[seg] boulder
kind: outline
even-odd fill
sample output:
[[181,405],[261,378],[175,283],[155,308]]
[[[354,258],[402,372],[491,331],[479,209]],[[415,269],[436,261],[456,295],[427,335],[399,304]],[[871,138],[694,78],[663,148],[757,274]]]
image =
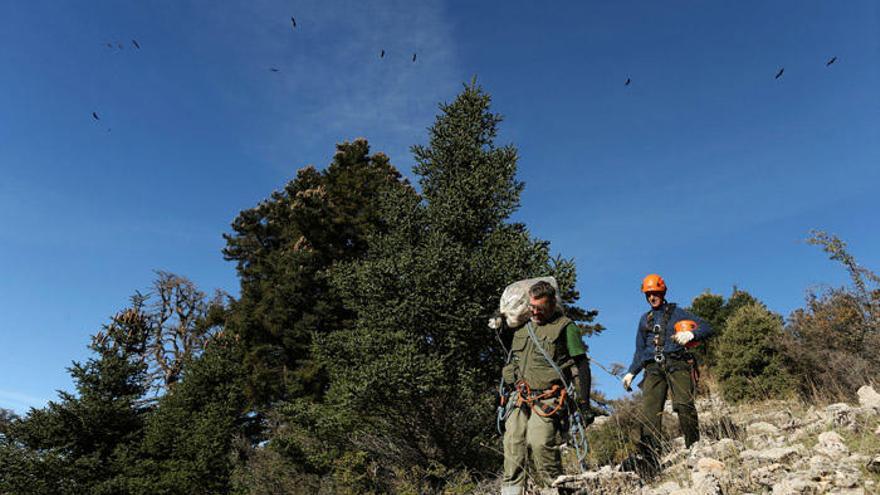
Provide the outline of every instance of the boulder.
[[753,450],[747,450],[742,453],[742,459],[747,460],[771,463],[779,463],[783,464],[791,462],[801,456],[803,448],[799,445],[798,447],[775,447],[759,451]]
[[606,495],[622,493],[634,493],[643,485],[636,473],[616,471],[609,466],[605,466],[597,471],[590,471],[575,475],[566,475],[560,476],[552,483],[552,487],[557,489],[559,493],[588,493],[594,495]]
[[796,474],[792,474],[772,487],[772,495],[818,495],[821,491],[820,487],[818,484],[808,480],[803,477]]
[[692,474],[693,490],[700,495],[722,495],[723,491],[719,473],[715,472],[707,472],[697,471]]
[[860,405],[864,408],[870,408],[877,412],[880,412],[880,394],[875,391],[873,387],[865,385],[861,387],[857,392]]
[[698,460],[695,467],[695,471],[705,473],[713,472],[716,473],[725,472],[725,464],[719,460],[709,457],[705,457]]
[[849,455],[849,448],[845,445],[841,436],[837,433],[833,431],[829,431],[820,434],[818,438],[818,444],[814,447],[814,451],[819,454],[821,454],[833,460],[838,460]]
[[668,481],[651,491],[652,495],[669,495],[676,492],[681,490],[681,486],[677,482],[673,481]]
[[767,487],[771,487],[775,485],[785,473],[785,471],[782,465],[778,463],[773,463],[768,465],[759,467],[752,470],[749,474],[753,483]]
[[761,436],[774,436],[779,435],[780,431],[775,425],[765,422],[758,422],[756,423],[749,424],[746,428],[747,435],[750,437]]
[[835,473],[833,482],[835,487],[840,488],[854,488],[859,485],[860,477],[858,472],[850,469],[843,469],[839,468]]
[[824,481],[830,478],[835,473],[835,465],[829,458],[823,455],[817,455],[810,458],[808,462],[808,477],[813,481]]

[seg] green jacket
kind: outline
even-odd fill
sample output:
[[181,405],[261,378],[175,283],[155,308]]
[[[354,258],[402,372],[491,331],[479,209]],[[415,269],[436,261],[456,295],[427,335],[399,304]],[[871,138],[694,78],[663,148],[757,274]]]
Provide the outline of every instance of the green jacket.
[[[511,346],[511,360],[503,369],[504,382],[511,385],[523,379],[532,390],[541,390],[549,388],[554,384],[561,384],[560,376],[546,360],[529,335],[528,325],[531,324],[541,346],[548,355],[552,357],[556,364],[564,373],[568,373],[574,362],[573,357],[586,353],[586,349],[580,338],[580,330],[570,319],[559,313],[553,319],[541,325],[530,322],[515,331]],[[571,377],[566,375],[566,381]]]

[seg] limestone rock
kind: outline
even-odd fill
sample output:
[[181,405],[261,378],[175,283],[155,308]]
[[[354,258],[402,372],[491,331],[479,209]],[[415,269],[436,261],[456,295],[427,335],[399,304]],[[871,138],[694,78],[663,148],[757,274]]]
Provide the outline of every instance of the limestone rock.
[[803,478],[797,475],[790,475],[786,478],[772,487],[772,495],[818,495],[821,491],[818,484]]
[[821,455],[811,457],[808,463],[808,475],[811,480],[816,481],[823,481],[829,479],[835,473],[835,465],[828,457]]
[[653,495],[669,495],[676,492],[681,490],[681,486],[677,482],[673,481],[667,481],[655,489],[650,493]]
[[751,450],[747,450],[742,453],[743,460],[749,460],[761,462],[776,463],[788,463],[800,457],[802,450],[802,446],[796,447],[775,447],[759,451]]
[[782,465],[778,463],[773,463],[771,464],[754,469],[750,472],[751,480],[754,483],[767,487],[771,487],[777,483],[785,471]]
[[873,387],[865,385],[861,387],[857,392],[860,405],[864,408],[870,408],[880,413],[880,394],[875,391]]
[[880,474],[880,455],[867,462],[866,469],[870,472],[876,474]]
[[725,471],[725,464],[719,460],[709,457],[705,457],[698,460],[696,464],[695,470],[698,472],[707,473],[713,472],[718,473]]
[[564,475],[559,477],[552,483],[552,487],[557,489],[561,493],[588,493],[592,495],[608,495],[620,493],[634,493],[643,485],[636,473],[616,471],[609,466],[605,466],[597,471],[590,471],[575,475]]
[[838,469],[835,474],[834,479],[834,486],[840,488],[854,488],[858,486],[860,479],[859,473],[856,471],[848,469]]
[[715,472],[706,472],[698,471],[692,474],[693,490],[702,495],[722,495],[723,492],[719,474]]
[[849,449],[844,443],[842,437],[837,433],[833,431],[829,431],[820,434],[818,438],[818,443],[813,450],[818,453],[826,456],[833,460],[838,460],[849,455]]
[[765,422],[758,422],[748,425],[746,428],[747,435],[750,437],[759,436],[774,436],[778,435],[780,431],[777,427],[772,424]]

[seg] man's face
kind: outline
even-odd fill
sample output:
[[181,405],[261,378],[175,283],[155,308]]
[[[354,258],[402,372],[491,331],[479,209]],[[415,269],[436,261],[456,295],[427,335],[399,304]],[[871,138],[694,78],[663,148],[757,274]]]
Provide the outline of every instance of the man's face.
[[534,322],[541,324],[548,320],[555,310],[555,301],[550,300],[547,296],[537,299],[531,296],[530,297],[529,304],[531,312],[531,317]]
[[648,302],[653,309],[657,309],[664,303],[665,293],[661,292],[648,292],[645,294]]

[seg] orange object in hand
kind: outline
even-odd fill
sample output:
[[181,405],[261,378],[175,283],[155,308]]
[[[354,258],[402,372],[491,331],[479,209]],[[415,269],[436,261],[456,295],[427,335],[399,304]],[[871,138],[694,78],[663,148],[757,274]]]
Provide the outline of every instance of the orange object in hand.
[[[698,327],[697,323],[692,320],[679,320],[674,326],[675,333],[688,331],[693,333]],[[699,345],[699,342],[693,340],[684,345],[687,348],[693,348]]]

